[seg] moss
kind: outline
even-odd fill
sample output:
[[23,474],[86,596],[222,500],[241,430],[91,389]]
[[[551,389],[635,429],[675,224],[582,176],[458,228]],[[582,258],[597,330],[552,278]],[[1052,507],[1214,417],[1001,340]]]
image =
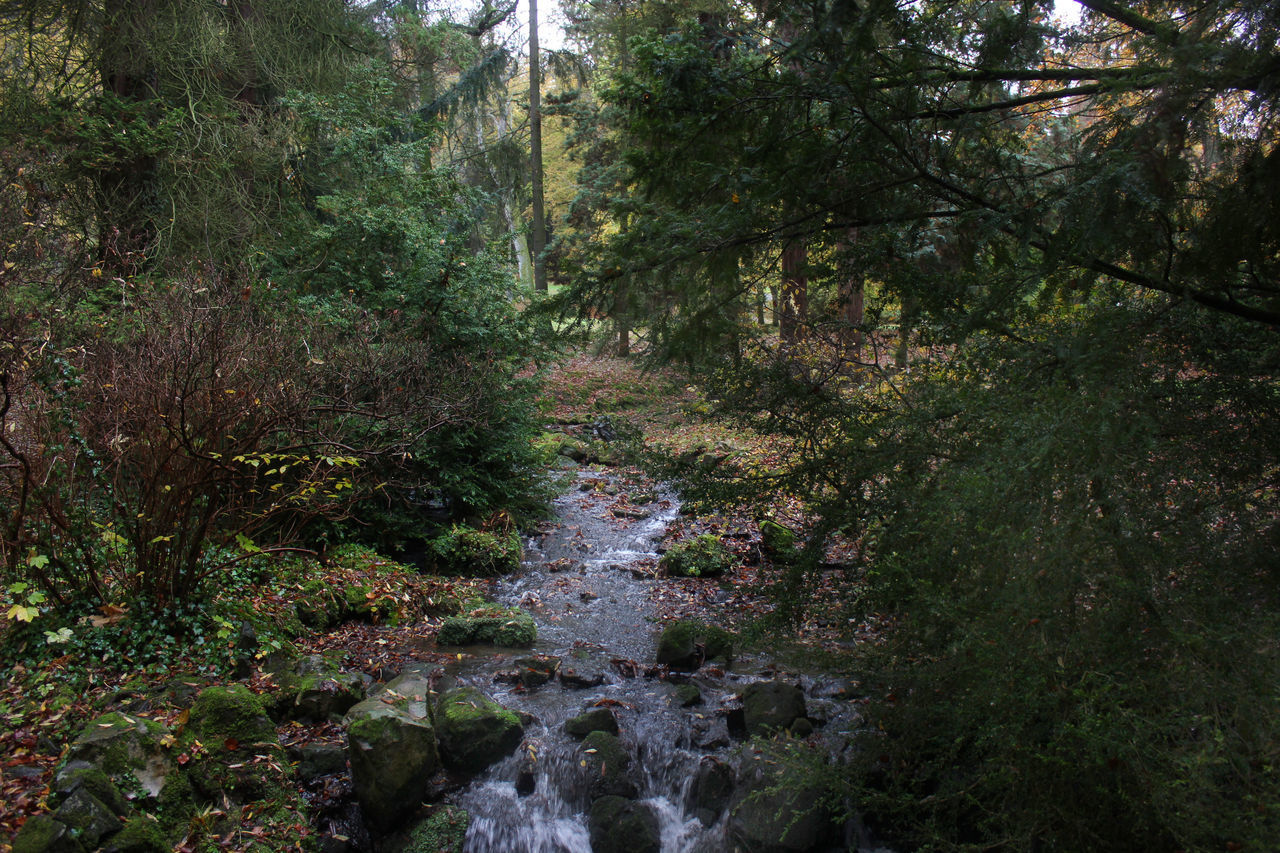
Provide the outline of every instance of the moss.
[[735,639],[733,634],[721,628],[692,620],[681,620],[667,626],[660,637],[657,652],[657,662],[679,668],[695,668],[703,662],[718,659],[730,664],[733,660]]
[[275,743],[277,739],[274,725],[267,716],[262,701],[242,684],[233,684],[226,687],[210,687],[201,692],[190,711],[188,733],[201,740],[207,746],[232,743],[247,745],[264,742]]
[[116,815],[126,814],[129,809],[129,805],[118,788],[104,771],[94,766],[76,766],[59,772],[55,778],[53,802],[59,803],[76,790],[82,788],[105,805]]
[[800,555],[796,545],[796,535],[794,531],[770,519],[760,521],[761,542],[762,550],[772,558],[775,562],[786,563],[794,562]]
[[678,543],[666,552],[659,562],[659,566],[671,575],[689,577],[711,577],[718,576],[729,570],[732,565],[732,557],[716,537],[710,534],[702,534]]
[[446,805],[435,808],[429,816],[415,826],[411,833],[402,853],[461,853],[471,818],[468,812],[460,808]]
[[474,688],[465,687],[450,691],[442,696],[436,710],[437,731],[442,752],[450,765],[468,772],[477,772],[514,751],[523,737],[523,727],[519,718],[515,713],[501,706]]
[[514,532],[499,534],[478,530],[464,526],[456,525],[428,543],[428,548],[432,556],[437,571],[446,574],[479,577],[491,577],[510,573],[519,568],[522,550],[518,535]]
[[28,819],[12,841],[12,853],[80,853],[86,849],[67,825],[47,815],[34,815]]
[[464,645],[483,644],[510,647],[531,647],[536,640],[536,627],[531,616],[521,610],[513,608],[490,608],[480,615],[460,616],[446,618],[437,635],[437,644],[442,645]]
[[168,777],[158,797],[157,812],[164,834],[168,837],[181,836],[197,811],[196,794],[190,781],[185,773],[175,772]]
[[145,815],[138,815],[129,819],[119,833],[112,838],[111,846],[118,853],[167,853],[173,847],[166,842],[164,833],[159,822],[155,819]]

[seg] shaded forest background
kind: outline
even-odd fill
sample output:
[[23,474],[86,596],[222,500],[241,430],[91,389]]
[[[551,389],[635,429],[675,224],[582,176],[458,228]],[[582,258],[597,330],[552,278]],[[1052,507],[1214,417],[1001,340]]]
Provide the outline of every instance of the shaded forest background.
[[778,632],[804,613],[833,541],[854,545],[838,571],[845,616],[882,620],[884,640],[853,652],[872,696],[869,725],[831,789],[840,807],[865,813],[907,849],[1267,850],[1280,835],[1276,491],[1280,154],[1276,153],[1280,15],[1269,2],[1133,3],[1087,0],[1078,26],[1056,24],[1044,2],[566,3],[570,49],[546,57],[551,294],[529,291],[527,118],[506,5],[450,14],[417,2],[0,0],[0,520],[9,645],[25,655],[59,653],[82,615],[114,602],[181,626],[239,561],[265,551],[314,550],[351,538],[395,548],[450,520],[504,529],[535,516],[546,492],[536,440],[538,371],[567,339],[679,364],[707,390],[716,416],[769,437],[779,454],[768,466],[732,460],[669,469],[690,499],[768,507],[780,493],[802,498],[812,521],[780,595]]

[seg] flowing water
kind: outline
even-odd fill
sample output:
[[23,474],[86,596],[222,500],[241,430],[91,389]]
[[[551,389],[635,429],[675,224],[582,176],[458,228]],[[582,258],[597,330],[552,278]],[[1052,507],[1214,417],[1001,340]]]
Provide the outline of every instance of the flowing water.
[[[555,501],[556,525],[529,543],[524,570],[498,588],[497,599],[530,610],[539,626],[535,653],[560,658],[562,679],[529,690],[511,681],[515,660],[530,653],[475,649],[449,669],[461,682],[474,684],[508,707],[532,718],[518,753],[496,765],[451,800],[473,814],[466,845],[467,853],[590,853],[586,816],[591,800],[580,766],[579,743],[562,731],[565,720],[600,702],[614,709],[621,739],[632,755],[629,776],[660,819],[663,853],[727,850],[723,820],[706,827],[691,812],[686,797],[700,761],[707,755],[725,756],[735,745],[727,726],[726,708],[747,683],[761,676],[761,662],[745,658],[726,671],[704,669],[692,678],[702,691],[705,704],[685,709],[672,698],[677,685],[664,679],[627,674],[629,661],[652,666],[660,629],[650,597],[655,581],[642,575],[656,557],[655,549],[679,507],[674,494],[660,494],[644,508],[652,514],[642,519],[620,519],[611,514],[610,476],[596,472],[581,472],[574,489]],[[811,698],[811,712],[831,718],[826,727],[833,736],[853,725],[846,702],[815,709]],[[565,687],[563,676],[570,671],[577,676],[582,687]]]

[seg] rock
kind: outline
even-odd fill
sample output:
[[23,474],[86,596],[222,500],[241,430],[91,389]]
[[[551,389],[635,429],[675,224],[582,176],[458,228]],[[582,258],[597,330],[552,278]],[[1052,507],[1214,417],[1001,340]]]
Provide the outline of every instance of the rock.
[[637,795],[638,790],[634,782],[625,775],[631,761],[631,757],[616,735],[602,731],[595,731],[587,734],[578,750],[586,764],[586,774],[589,781],[589,789],[592,799],[610,795],[633,798]]
[[591,848],[594,853],[659,853],[662,847],[659,821],[651,806],[621,797],[609,795],[599,798],[592,804],[588,822]]
[[723,629],[688,620],[681,620],[670,624],[664,629],[659,639],[656,659],[658,663],[677,669],[690,671],[695,670],[706,661],[719,658],[729,663],[733,656],[733,635]]
[[128,794],[140,793],[152,797],[158,796],[174,766],[169,753],[160,740],[170,732],[165,726],[147,719],[113,712],[91,721],[71,745],[64,764],[69,765],[77,762],[98,767],[109,777],[119,790]]
[[723,760],[710,756],[706,756],[701,759],[688,794],[687,807],[704,826],[711,826],[717,821],[731,801],[735,784],[735,772],[732,766]]
[[466,833],[470,823],[470,815],[466,810],[450,805],[434,806],[430,814],[415,825],[400,853],[462,853]]
[[693,577],[716,577],[731,569],[733,558],[716,537],[710,534],[702,534],[677,543],[664,554],[659,562],[659,568],[674,576]]
[[561,665],[561,659],[557,657],[538,655],[516,659],[514,662],[518,668],[519,682],[526,688],[531,689],[542,685],[552,680],[556,675]]
[[794,562],[800,555],[796,545],[796,534],[790,529],[770,519],[760,521],[761,543],[761,550],[776,562],[783,563]]
[[531,647],[536,639],[536,628],[531,616],[523,611],[513,608],[488,608],[479,615],[446,617],[437,635],[437,645],[471,645],[480,644],[510,647]]
[[813,723],[805,717],[797,717],[789,727],[790,732],[796,737],[801,738],[807,737],[813,733],[814,729]]
[[511,754],[523,739],[523,728],[519,718],[515,713],[501,706],[474,688],[462,687],[450,691],[441,696],[436,708],[436,722],[441,753],[445,764],[451,768],[469,773],[478,773],[493,763]]
[[677,685],[673,693],[673,700],[682,707],[690,707],[702,703],[703,700],[700,688],[696,684],[688,683]]
[[12,841],[12,853],[83,853],[86,849],[70,827],[48,815],[40,814],[29,817]]
[[228,750],[237,749],[230,742],[245,746],[262,743],[279,745],[275,725],[266,714],[261,699],[243,684],[235,683],[224,687],[214,686],[201,691],[189,712],[186,731],[206,744],[225,744]]
[[54,818],[69,827],[83,844],[90,849],[96,849],[101,839],[119,830],[122,826],[115,812],[81,786],[68,796],[54,813]]
[[73,763],[65,764],[56,772],[51,789],[51,801],[58,805],[80,790],[86,790],[109,809],[114,816],[125,816],[131,808],[123,795],[107,774],[97,767],[79,761]]
[[426,716],[425,703],[404,699],[386,695],[392,690],[390,683],[379,697],[367,699],[350,709],[347,716],[348,757],[355,795],[367,820],[376,828],[387,829],[416,808],[429,790],[431,777],[441,769],[434,728]]
[[767,851],[771,853],[797,853],[822,849],[833,840],[837,830],[832,812],[823,804],[824,789],[809,780],[808,772],[794,756],[788,756],[778,743],[759,753],[745,754],[739,767],[738,784],[730,809],[729,838],[736,847],[744,851]]
[[165,841],[164,834],[157,820],[147,815],[136,815],[128,821],[118,833],[112,837],[102,849],[102,853],[169,853],[173,846]]
[[611,509],[611,514],[615,517],[636,520],[642,520],[647,519],[652,516],[652,511],[631,506],[616,506]]
[[574,689],[581,689],[597,687],[604,683],[604,674],[599,672],[591,673],[580,673],[573,669],[561,669],[559,673],[559,679],[562,686]]
[[281,719],[324,722],[335,716],[341,716],[365,697],[365,682],[362,674],[344,671],[335,661],[331,661],[320,655],[310,655],[272,672],[277,688],[273,693],[275,715]]
[[799,718],[805,717],[806,711],[803,692],[796,686],[780,681],[773,680],[753,683],[746,688],[743,695],[743,720],[747,734],[765,736],[790,727]]
[[290,749],[288,754],[291,761],[295,763],[297,776],[304,781],[310,781],[324,776],[345,773],[347,766],[347,752],[343,747],[333,744],[305,744]]
[[570,736],[580,740],[584,738],[592,732],[599,731],[617,735],[619,730],[616,718],[611,710],[602,707],[589,710],[565,721],[564,729]]

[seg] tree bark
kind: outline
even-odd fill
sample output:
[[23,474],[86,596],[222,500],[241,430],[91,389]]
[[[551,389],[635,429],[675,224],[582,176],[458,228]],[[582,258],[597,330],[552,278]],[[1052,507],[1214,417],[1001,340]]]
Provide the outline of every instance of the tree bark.
[[808,310],[807,277],[804,272],[807,261],[807,245],[801,240],[792,240],[784,247],[781,260],[782,274],[782,284],[780,296],[779,332],[782,342],[786,344],[794,343],[804,338],[804,325],[807,320]]
[[544,251],[546,246],[546,238],[541,128],[540,91],[541,83],[537,12],[537,0],[530,0],[529,93],[529,112],[531,135],[532,228],[532,237],[530,249],[533,258],[535,291],[546,292],[548,288],[546,276]]

